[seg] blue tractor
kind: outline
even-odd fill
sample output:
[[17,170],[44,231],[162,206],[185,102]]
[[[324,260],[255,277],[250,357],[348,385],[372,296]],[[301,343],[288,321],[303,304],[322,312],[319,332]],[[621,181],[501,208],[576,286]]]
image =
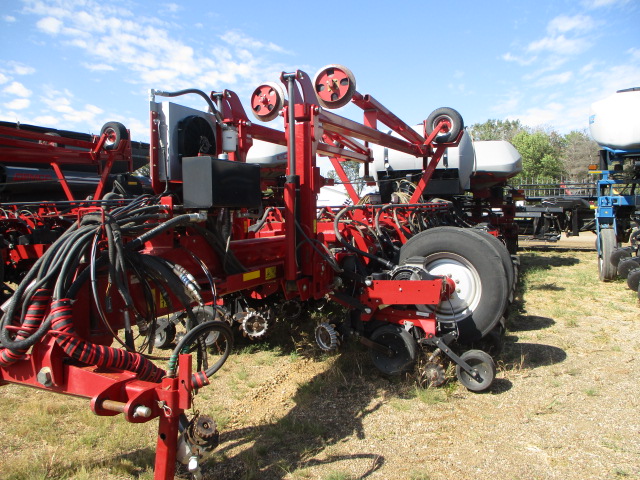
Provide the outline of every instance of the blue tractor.
[[601,147],[600,153],[599,178],[597,185],[598,200],[595,218],[596,224],[599,277],[601,281],[610,281],[620,277],[627,279],[628,287],[635,291],[639,290],[640,274],[640,87],[622,90],[599,102],[594,103],[589,121],[591,134]]

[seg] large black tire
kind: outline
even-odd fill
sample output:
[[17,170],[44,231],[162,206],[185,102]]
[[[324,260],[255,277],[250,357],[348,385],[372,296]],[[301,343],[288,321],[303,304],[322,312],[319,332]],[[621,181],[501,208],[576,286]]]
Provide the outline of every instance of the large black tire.
[[428,136],[435,130],[439,122],[446,119],[450,124],[450,128],[444,133],[438,134],[435,139],[435,143],[445,143],[454,141],[462,130],[465,128],[461,114],[452,108],[443,107],[435,110],[429,115],[425,123],[426,133]]
[[479,234],[489,242],[494,248],[500,257],[506,274],[509,289],[508,302],[512,303],[517,280],[513,260],[505,244],[497,238],[486,231],[481,229],[472,229],[469,231]]
[[107,134],[107,138],[104,144],[104,150],[112,150],[117,149],[119,145],[122,140],[127,140],[129,137],[128,131],[125,126],[121,123],[117,122],[108,122],[102,127],[101,131],[101,135]]
[[425,265],[430,274],[449,276],[457,283],[457,290],[448,300],[444,301],[434,309],[430,306],[418,306],[423,311],[434,311],[439,322],[452,324],[456,323],[460,334],[459,341],[468,342],[478,340],[486,335],[500,322],[507,305],[509,286],[502,259],[494,247],[484,238],[468,229],[453,227],[437,227],[423,232],[411,238],[400,250],[399,263],[403,264],[411,257],[425,257]]
[[410,333],[400,326],[392,324],[388,324],[375,329],[370,338],[373,341],[393,350],[394,354],[390,357],[379,351],[373,348],[370,349],[370,355],[373,363],[382,373],[391,376],[399,375],[408,372],[414,368],[418,352],[418,346],[416,341]]
[[612,252],[618,247],[616,236],[614,231],[611,227],[606,229],[600,229],[597,241],[599,245],[599,260],[598,264],[599,272],[599,277],[601,281],[611,281],[615,279],[617,275],[617,268],[612,264],[611,259]]

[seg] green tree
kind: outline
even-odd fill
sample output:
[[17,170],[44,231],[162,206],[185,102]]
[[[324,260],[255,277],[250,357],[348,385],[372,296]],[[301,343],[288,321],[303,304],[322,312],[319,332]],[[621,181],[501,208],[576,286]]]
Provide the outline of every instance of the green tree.
[[477,141],[496,140],[504,140],[511,141],[516,134],[524,129],[519,120],[502,120],[490,119],[483,123],[475,124],[469,127],[468,131],[472,138]]
[[511,142],[518,151],[522,157],[523,165],[523,170],[519,177],[526,178],[538,177],[549,178],[559,178],[564,172],[564,167],[561,159],[562,149],[564,142],[561,136],[554,131],[548,133],[540,129],[531,131],[522,130],[514,135]]
[[588,171],[588,166],[594,163],[598,163],[599,157],[599,145],[587,134],[586,130],[578,131],[573,130],[564,137],[565,141],[562,158],[565,170],[569,175],[576,176],[585,176]]
[[[365,185],[364,181],[360,175],[360,163],[355,161],[342,161],[341,164],[349,180],[353,185],[358,195],[361,193]],[[335,170],[331,170],[327,172],[328,178],[333,179],[337,183],[341,183],[341,181]]]

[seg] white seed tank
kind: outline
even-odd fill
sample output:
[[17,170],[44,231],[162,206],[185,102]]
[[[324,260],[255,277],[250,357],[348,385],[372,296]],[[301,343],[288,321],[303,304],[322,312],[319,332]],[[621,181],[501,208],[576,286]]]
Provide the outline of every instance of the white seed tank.
[[640,149],[640,87],[636,87],[619,91],[612,95],[591,105],[589,120],[589,127],[592,138],[600,145],[614,149],[627,150]]
[[[458,147],[449,148],[436,168],[440,170],[446,169],[457,170],[459,189],[449,193],[457,194],[462,192],[487,188],[502,182],[520,173],[522,169],[522,160],[518,151],[508,141],[472,141],[469,135],[465,131]],[[377,181],[377,173],[389,170],[418,172],[423,169],[423,159],[401,152],[376,145],[371,145],[374,163],[370,168],[371,173]],[[247,155],[247,162],[270,166],[287,163],[287,151],[286,147],[256,140]],[[414,130],[422,135],[422,126],[414,126]]]
[[[518,151],[508,141],[473,141],[465,130],[458,147],[448,148],[445,154],[436,168],[440,170],[447,169],[457,169],[460,192],[473,190],[490,187],[516,175],[522,171],[522,160]],[[423,169],[423,159],[414,157],[398,151],[374,145],[372,148],[374,160],[374,168],[376,172],[383,172],[388,170],[403,171],[419,171]],[[414,131],[422,134],[422,126],[413,126]],[[454,194],[459,192],[449,192]]]

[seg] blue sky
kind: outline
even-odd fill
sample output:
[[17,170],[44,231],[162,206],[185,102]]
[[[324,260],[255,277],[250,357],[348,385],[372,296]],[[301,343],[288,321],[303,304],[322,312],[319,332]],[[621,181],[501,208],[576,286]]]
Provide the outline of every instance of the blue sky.
[[[176,3],[135,0],[0,0],[0,119],[97,134],[106,121],[120,121],[131,129],[134,140],[148,140],[148,89],[198,88],[205,91],[233,89],[248,106],[251,92],[264,81],[277,81],[281,71],[303,70],[312,75],[326,64],[344,64],[355,74],[358,92],[372,95],[409,124],[421,122],[433,109],[447,105],[460,111],[467,125],[491,119],[520,119],[525,125],[551,127],[563,133],[588,127],[589,104],[623,88],[640,86],[640,3],[635,0],[530,1],[512,0],[442,2],[422,1],[281,2],[200,0]],[[337,112],[358,120],[362,115],[351,105]],[[190,104],[205,109],[196,98]]]

